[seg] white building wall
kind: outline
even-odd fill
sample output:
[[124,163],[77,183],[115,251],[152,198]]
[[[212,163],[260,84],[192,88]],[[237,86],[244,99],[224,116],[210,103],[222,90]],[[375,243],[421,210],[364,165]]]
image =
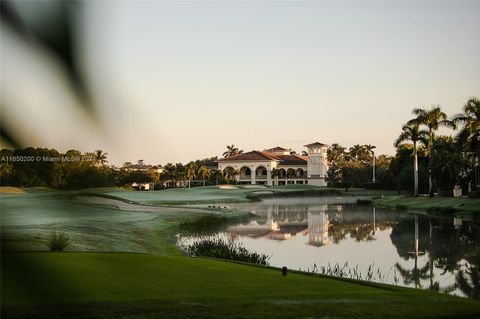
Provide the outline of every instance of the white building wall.
[[[251,172],[251,184],[257,184],[258,180],[255,175],[257,168],[261,167],[265,167],[267,172],[266,180],[262,179],[261,181],[266,181],[266,184],[270,186],[272,185],[271,172],[273,168],[277,168],[277,161],[237,161],[233,162],[223,161],[218,161],[218,169],[222,171],[227,167],[232,167],[237,170],[239,170],[244,167],[248,167]],[[239,179],[237,176],[237,182]]]
[[309,148],[308,159],[308,169],[307,167],[308,175],[308,184],[312,185],[321,186],[328,186],[325,179],[327,174],[328,169],[327,160],[327,147],[322,147],[320,148]]

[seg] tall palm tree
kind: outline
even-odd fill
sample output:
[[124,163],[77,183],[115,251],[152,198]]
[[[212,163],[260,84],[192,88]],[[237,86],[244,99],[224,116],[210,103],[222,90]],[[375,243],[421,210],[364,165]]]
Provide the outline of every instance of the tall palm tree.
[[96,150],[94,153],[94,157],[95,163],[97,166],[101,166],[107,163],[107,157],[108,153],[106,153],[101,150]]
[[[428,139],[428,154],[429,158],[432,151],[433,143],[435,137],[435,133],[441,126],[454,128],[455,126],[448,118],[446,114],[442,112],[440,106],[433,106],[429,109],[417,108],[413,109],[412,113],[417,117],[411,120],[406,124],[413,124],[424,125],[427,127]],[[432,198],[433,192],[432,170],[429,159],[429,170],[428,174],[429,178],[429,194]]]
[[244,153],[243,152],[243,150],[239,150],[234,144],[230,145],[227,145],[227,151],[223,153],[224,158],[240,154]]
[[202,166],[198,168],[197,175],[197,177],[203,180],[203,185],[205,188],[205,180],[210,176],[210,172],[206,166],[204,165],[202,165]]
[[286,173],[286,177],[287,177],[286,181],[286,185],[288,185],[288,179],[291,178],[293,179],[296,175],[295,170],[291,169],[288,169]]
[[400,145],[410,141],[413,143],[414,169],[414,196],[418,196],[418,145],[420,144],[427,145],[427,132],[424,130],[420,130],[419,124],[415,123],[411,123],[409,124],[405,124],[402,128],[402,132],[394,143],[395,148],[400,146]]
[[[470,164],[470,173],[473,173],[473,168],[476,159],[480,159],[480,100],[474,97],[467,101],[463,108],[463,113],[456,114],[452,117],[452,121],[455,125],[460,127],[460,130],[456,137],[457,139],[457,144]],[[479,183],[475,179],[475,174],[469,179],[474,182],[474,186]]]
[[239,175],[239,170],[233,169],[235,168],[228,166],[230,167],[226,167],[223,172],[224,172],[225,176],[226,177],[228,181],[233,180],[235,176]]
[[463,150],[469,152],[474,152],[478,154],[480,153],[480,100],[476,98],[472,98],[463,106],[463,113],[456,114],[452,118],[452,122],[456,125],[461,127],[457,137],[459,144],[463,146]]
[[220,178],[221,179],[223,178],[223,174],[222,174],[223,172],[217,169],[214,169],[210,171],[210,174],[209,172],[211,178],[215,179],[216,183],[217,186]]
[[192,163],[187,164],[185,168],[185,176],[188,181],[188,187],[191,188],[191,180],[196,177],[197,171],[197,166],[194,162],[190,162]]
[[271,171],[271,178],[275,180],[278,185],[278,180],[277,178],[281,176],[281,171],[279,169],[273,168]]

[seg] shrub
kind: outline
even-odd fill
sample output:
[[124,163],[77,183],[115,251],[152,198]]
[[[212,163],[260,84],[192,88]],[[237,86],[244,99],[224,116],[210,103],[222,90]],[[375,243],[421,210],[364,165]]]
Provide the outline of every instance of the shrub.
[[396,210],[399,211],[407,211],[407,206],[401,204],[397,204],[395,207]]
[[68,235],[63,232],[58,232],[52,231],[49,235],[47,245],[49,247],[50,251],[62,251],[66,248],[71,245],[70,239]]
[[240,244],[225,240],[218,237],[208,238],[204,238],[184,248],[185,252],[189,255],[195,257],[200,256],[217,258],[240,261],[250,263],[268,266],[269,265],[268,260],[270,256],[249,251]]

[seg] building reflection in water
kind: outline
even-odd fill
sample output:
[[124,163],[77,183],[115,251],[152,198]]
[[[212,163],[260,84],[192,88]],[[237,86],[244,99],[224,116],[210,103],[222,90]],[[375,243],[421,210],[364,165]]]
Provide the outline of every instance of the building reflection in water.
[[[302,206],[293,206],[273,204],[265,207],[265,211],[251,211],[251,213],[261,216],[256,220],[249,222],[251,223],[232,226],[227,229],[228,233],[238,236],[245,236],[255,238],[263,237],[274,240],[287,240],[292,238],[297,235],[308,236],[307,244],[315,246],[323,246],[329,243],[328,234],[329,225],[328,214],[328,205]],[[341,213],[342,209],[342,205],[336,205],[332,207],[337,213]]]
[[[345,255],[345,259],[352,264],[364,261],[350,253],[352,243],[372,243],[372,247],[382,247],[381,251],[370,251],[372,261],[385,264],[381,271],[386,274],[393,270],[394,274],[388,279],[390,283],[401,284],[405,286],[430,289],[480,299],[480,257],[479,232],[480,224],[477,220],[455,216],[428,216],[394,212],[369,206],[325,204],[301,204],[297,202],[289,205],[282,203],[257,203],[252,207],[248,206],[242,210],[256,214],[257,219],[246,224],[237,225],[227,228],[228,235],[241,241],[241,237],[263,239],[257,242],[262,247],[268,247],[267,254],[279,254],[280,260],[286,251],[303,251],[301,267],[310,267],[312,262],[310,249],[306,254],[307,245],[311,247],[338,246],[333,258]],[[288,241],[294,238],[299,239],[285,245],[263,244],[263,240]],[[368,251],[369,245],[358,246],[359,251]],[[333,252],[332,248],[321,251],[327,256]],[[351,240],[346,246],[341,243],[347,239]]]

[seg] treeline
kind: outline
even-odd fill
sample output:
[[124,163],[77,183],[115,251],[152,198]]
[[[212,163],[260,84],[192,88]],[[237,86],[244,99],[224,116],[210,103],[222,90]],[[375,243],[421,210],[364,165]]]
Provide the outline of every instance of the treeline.
[[[331,186],[356,187],[368,187],[388,189],[396,189],[400,192],[416,195],[420,193],[426,193],[432,196],[434,192],[451,196],[453,187],[460,186],[464,192],[477,190],[479,182],[480,148],[480,100],[472,97],[463,107],[462,112],[449,117],[443,112],[439,106],[433,106],[427,109],[421,108],[415,108],[412,112],[414,117],[402,126],[402,130],[394,145],[397,149],[394,158],[383,155],[376,157],[376,181],[372,183],[373,157],[373,146],[367,145],[355,145],[348,150],[340,145],[334,144],[328,149],[328,159],[330,163],[328,174],[328,179]],[[437,134],[438,129],[442,127],[458,130],[454,134],[446,136]]]
[[110,186],[114,184],[117,177],[115,170],[106,165],[107,162],[106,157],[108,155],[100,150],[93,152],[82,153],[77,150],[70,150],[64,153],[61,153],[54,149],[40,148],[30,148],[14,150],[4,149],[0,150],[0,183],[2,186],[35,187],[49,187],[61,189],[67,189]]

